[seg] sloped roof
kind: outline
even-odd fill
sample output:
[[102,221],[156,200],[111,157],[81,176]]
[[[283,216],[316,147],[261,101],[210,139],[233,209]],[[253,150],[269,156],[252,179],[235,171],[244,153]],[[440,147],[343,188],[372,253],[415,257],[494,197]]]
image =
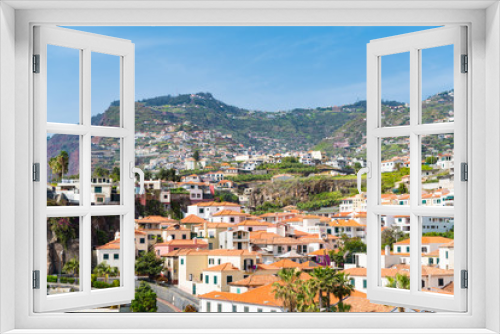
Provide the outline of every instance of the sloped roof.
[[116,239],[111,241],[101,246],[96,247],[97,250],[119,250],[120,248],[120,239],[118,238]]
[[228,262],[229,263],[224,263],[219,265],[203,269],[203,271],[215,271],[219,272],[226,271],[235,271],[240,270],[232,265],[232,264]]

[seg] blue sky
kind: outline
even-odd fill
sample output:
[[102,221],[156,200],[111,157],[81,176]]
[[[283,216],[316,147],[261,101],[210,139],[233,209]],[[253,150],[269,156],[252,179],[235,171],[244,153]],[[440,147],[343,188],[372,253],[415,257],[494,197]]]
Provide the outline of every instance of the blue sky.
[[[366,45],[370,40],[427,29],[427,27],[70,27],[84,31],[128,39],[136,44],[136,100],[155,96],[202,92],[211,92],[216,98],[233,105],[251,109],[275,111],[303,107],[342,105],[366,98]],[[77,73],[78,57],[66,52],[53,52],[53,58],[49,60],[49,102],[49,121],[69,121],[77,117],[68,111],[77,108],[78,81],[69,73]],[[92,114],[102,113],[108,106],[110,102],[118,98],[118,61],[111,56],[92,57]],[[452,47],[448,46],[424,51],[422,80],[424,98],[437,92],[453,88]],[[384,99],[409,101],[409,56],[395,55],[382,60],[383,71],[382,94]]]

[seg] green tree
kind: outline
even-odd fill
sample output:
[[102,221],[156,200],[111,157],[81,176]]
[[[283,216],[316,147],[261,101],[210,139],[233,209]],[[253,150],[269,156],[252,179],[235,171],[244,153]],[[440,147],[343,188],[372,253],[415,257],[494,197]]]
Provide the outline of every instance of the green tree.
[[278,272],[278,276],[281,280],[272,284],[273,289],[271,293],[274,293],[276,299],[279,299],[283,301],[284,308],[290,312],[294,312],[297,308],[298,302],[298,297],[300,286],[304,284],[304,281],[300,279],[301,271],[297,269],[282,269]]
[[113,182],[119,182],[120,180],[120,168],[118,167],[114,167],[110,175],[111,178]]
[[330,294],[334,285],[335,272],[333,268],[327,267],[320,267],[318,268],[314,268],[310,275],[312,276],[311,283],[316,289],[318,293],[319,303],[319,310],[322,311],[324,304],[322,303],[326,302],[326,310],[329,311],[331,302],[330,299]]
[[62,268],[63,272],[67,273],[71,273],[74,277],[75,276],[79,274],[79,269],[80,265],[79,260],[75,257],[73,257],[73,258],[66,262]]
[[348,312],[350,308],[350,305],[346,305],[342,302],[344,298],[351,295],[355,287],[350,283],[349,275],[342,272],[337,272],[334,277],[334,283],[332,289],[332,293],[339,301],[333,311],[340,312]]
[[430,164],[435,164],[437,161],[437,157],[431,156],[427,157],[426,156],[425,163],[429,165]]
[[108,170],[104,168],[99,166],[94,169],[93,176],[98,177],[106,177],[110,175],[109,170]]
[[297,303],[297,311],[302,312],[316,312],[321,311],[315,301],[315,298],[318,292],[317,287],[312,280],[309,280],[298,286]]
[[406,185],[402,182],[401,182],[398,187],[398,194],[406,194],[408,193],[408,189]]
[[50,159],[49,158],[48,164],[51,169],[53,174],[57,175],[62,180],[64,174],[68,172],[69,160],[69,156],[67,152],[63,150],[58,155]]
[[[410,288],[410,279],[409,275],[402,274],[398,273],[396,273],[395,277],[387,277],[387,281],[386,287],[393,288],[404,289],[409,290]],[[398,307],[399,312],[404,312],[404,307]]]
[[410,288],[410,280],[409,276],[404,274],[396,273],[396,277],[387,277],[387,281],[386,287],[392,288],[405,289],[409,290]]
[[105,282],[108,283],[109,283],[109,275],[112,271],[112,269],[110,265],[105,261],[104,261],[100,263],[94,268],[93,273],[99,277],[105,277]]
[[138,275],[148,275],[149,279],[153,280],[157,276],[161,273],[164,265],[164,260],[156,256],[154,252],[147,252],[141,256],[136,259],[135,270]]
[[131,308],[132,312],[157,312],[157,296],[150,286],[145,282],[141,282],[139,286],[135,290],[135,296],[134,300],[132,300],[131,304]]
[[195,169],[198,169],[198,165],[200,160],[200,155],[199,150],[195,150],[193,154],[193,158],[195,161]]
[[57,239],[62,245],[64,249],[68,248],[69,241],[75,239],[77,236],[77,230],[71,220],[71,218],[50,218],[49,223],[51,231],[56,235]]
[[399,241],[403,240],[407,238],[405,234],[396,227],[391,227],[383,230],[381,234],[381,241],[382,249],[384,249],[386,245],[389,245],[393,250],[393,244]]

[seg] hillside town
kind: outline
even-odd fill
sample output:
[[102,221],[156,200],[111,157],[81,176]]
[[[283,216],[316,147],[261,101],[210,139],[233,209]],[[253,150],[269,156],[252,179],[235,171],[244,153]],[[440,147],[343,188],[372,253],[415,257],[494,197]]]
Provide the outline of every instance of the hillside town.
[[[204,160],[198,155],[184,158],[184,166],[155,174],[145,181],[146,195],[139,194],[139,183],[136,189],[136,207],[148,208],[154,204],[155,209],[136,212],[135,229],[135,252],[137,261],[151,255],[162,265],[152,277],[156,289],[175,290],[180,298],[200,312],[278,312],[306,310],[312,304],[316,311],[339,309],[352,312],[417,312],[394,307],[370,303],[366,296],[367,255],[366,251],[367,199],[365,194],[350,194],[337,200],[337,205],[310,210],[302,210],[296,205],[289,205],[259,213],[250,199],[257,183],[238,181],[238,176],[273,175],[260,183],[283,185],[304,176],[300,173],[277,173],[273,168],[287,162],[305,168],[316,168],[311,177],[335,179],[349,178],[355,169],[364,166],[364,161],[339,157],[326,161],[320,150],[307,152],[254,156],[249,154],[232,157],[230,162]],[[425,217],[422,222],[422,274],[421,289],[431,293],[453,294],[453,218]],[[412,225],[409,216],[387,215],[380,217],[381,241],[382,285],[396,288],[409,288],[410,244],[409,234]],[[454,168],[452,150],[423,158],[422,165],[422,205],[437,206],[453,206],[453,188]],[[331,275],[342,275],[347,294],[340,296],[334,292],[319,292],[305,305],[291,306],[285,297],[280,297],[278,285],[285,286],[289,275],[296,273],[296,280],[302,282],[316,282],[323,269],[331,270]],[[402,150],[400,155],[381,161],[381,172],[388,176],[398,176],[389,189],[381,194],[381,204],[386,205],[409,205],[409,171],[410,165],[408,151]],[[110,287],[120,277],[120,232],[116,230],[111,239],[95,244],[93,266],[97,282],[111,276]],[[92,205],[120,204],[119,182],[107,175],[91,178]],[[68,205],[78,203],[79,180],[63,180],[47,189],[51,199]],[[175,303],[172,299],[170,309],[181,310]],[[111,268],[106,272],[101,273],[99,268]],[[318,300],[328,299],[328,306]],[[145,273],[137,272],[140,281]],[[103,281],[97,287],[108,287]],[[192,175],[185,171],[196,171]]]

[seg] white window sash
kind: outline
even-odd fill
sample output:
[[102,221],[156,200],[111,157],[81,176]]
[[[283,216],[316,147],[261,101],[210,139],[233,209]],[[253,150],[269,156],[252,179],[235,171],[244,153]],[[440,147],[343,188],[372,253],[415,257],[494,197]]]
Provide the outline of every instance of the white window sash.
[[[34,183],[34,261],[33,270],[40,270],[40,289],[34,289],[34,312],[43,312],[78,309],[125,303],[134,298],[134,176],[129,172],[135,161],[134,142],[135,121],[134,90],[134,45],[130,41],[60,28],[37,26],[34,30],[34,54],[40,55],[40,71],[34,75],[34,162],[40,163],[40,181]],[[47,123],[47,45],[54,45],[80,50],[80,121],[78,125],[70,124]],[[80,217],[79,249],[80,272],[79,279],[80,291],[47,296],[47,259],[46,255],[47,243],[46,218],[51,217]],[[80,206],[46,207],[47,167],[46,133],[78,135],[80,139]],[[91,291],[91,217],[116,215],[121,217],[120,230],[121,269],[120,276],[120,287]],[[91,126],[91,52],[115,55],[120,57],[120,104],[121,124],[118,128]],[[106,205],[92,206],[90,202],[91,186],[91,136],[115,137],[120,139],[121,186],[120,193],[120,205]]]
[[[367,159],[371,164],[371,176],[368,180],[367,230],[368,264],[367,270],[368,282],[367,296],[372,302],[427,310],[454,311],[466,311],[467,290],[461,288],[461,270],[467,270],[466,254],[467,246],[467,183],[460,180],[459,166],[461,162],[467,162],[467,127],[466,123],[467,95],[467,75],[460,72],[461,54],[467,54],[466,35],[466,27],[455,26],[434,29],[375,40],[370,42],[367,47]],[[455,245],[454,296],[449,295],[419,291],[421,276],[421,243],[422,229],[418,219],[425,216],[438,217],[455,217],[454,233]],[[454,123],[420,124],[421,89],[420,70],[420,50],[454,44]],[[421,191],[421,144],[419,135],[454,133],[454,152],[455,166],[454,190],[455,196],[454,207],[433,207],[420,205]],[[409,215],[412,226],[410,233],[410,260],[411,264],[410,273],[410,290],[395,289],[383,287],[381,277],[380,240],[381,234],[379,214]],[[410,126],[381,127],[381,88],[381,56],[400,53],[410,52]],[[410,137],[410,162],[411,166],[410,179],[410,205],[402,206],[380,205],[381,185],[381,138],[405,136]]]

